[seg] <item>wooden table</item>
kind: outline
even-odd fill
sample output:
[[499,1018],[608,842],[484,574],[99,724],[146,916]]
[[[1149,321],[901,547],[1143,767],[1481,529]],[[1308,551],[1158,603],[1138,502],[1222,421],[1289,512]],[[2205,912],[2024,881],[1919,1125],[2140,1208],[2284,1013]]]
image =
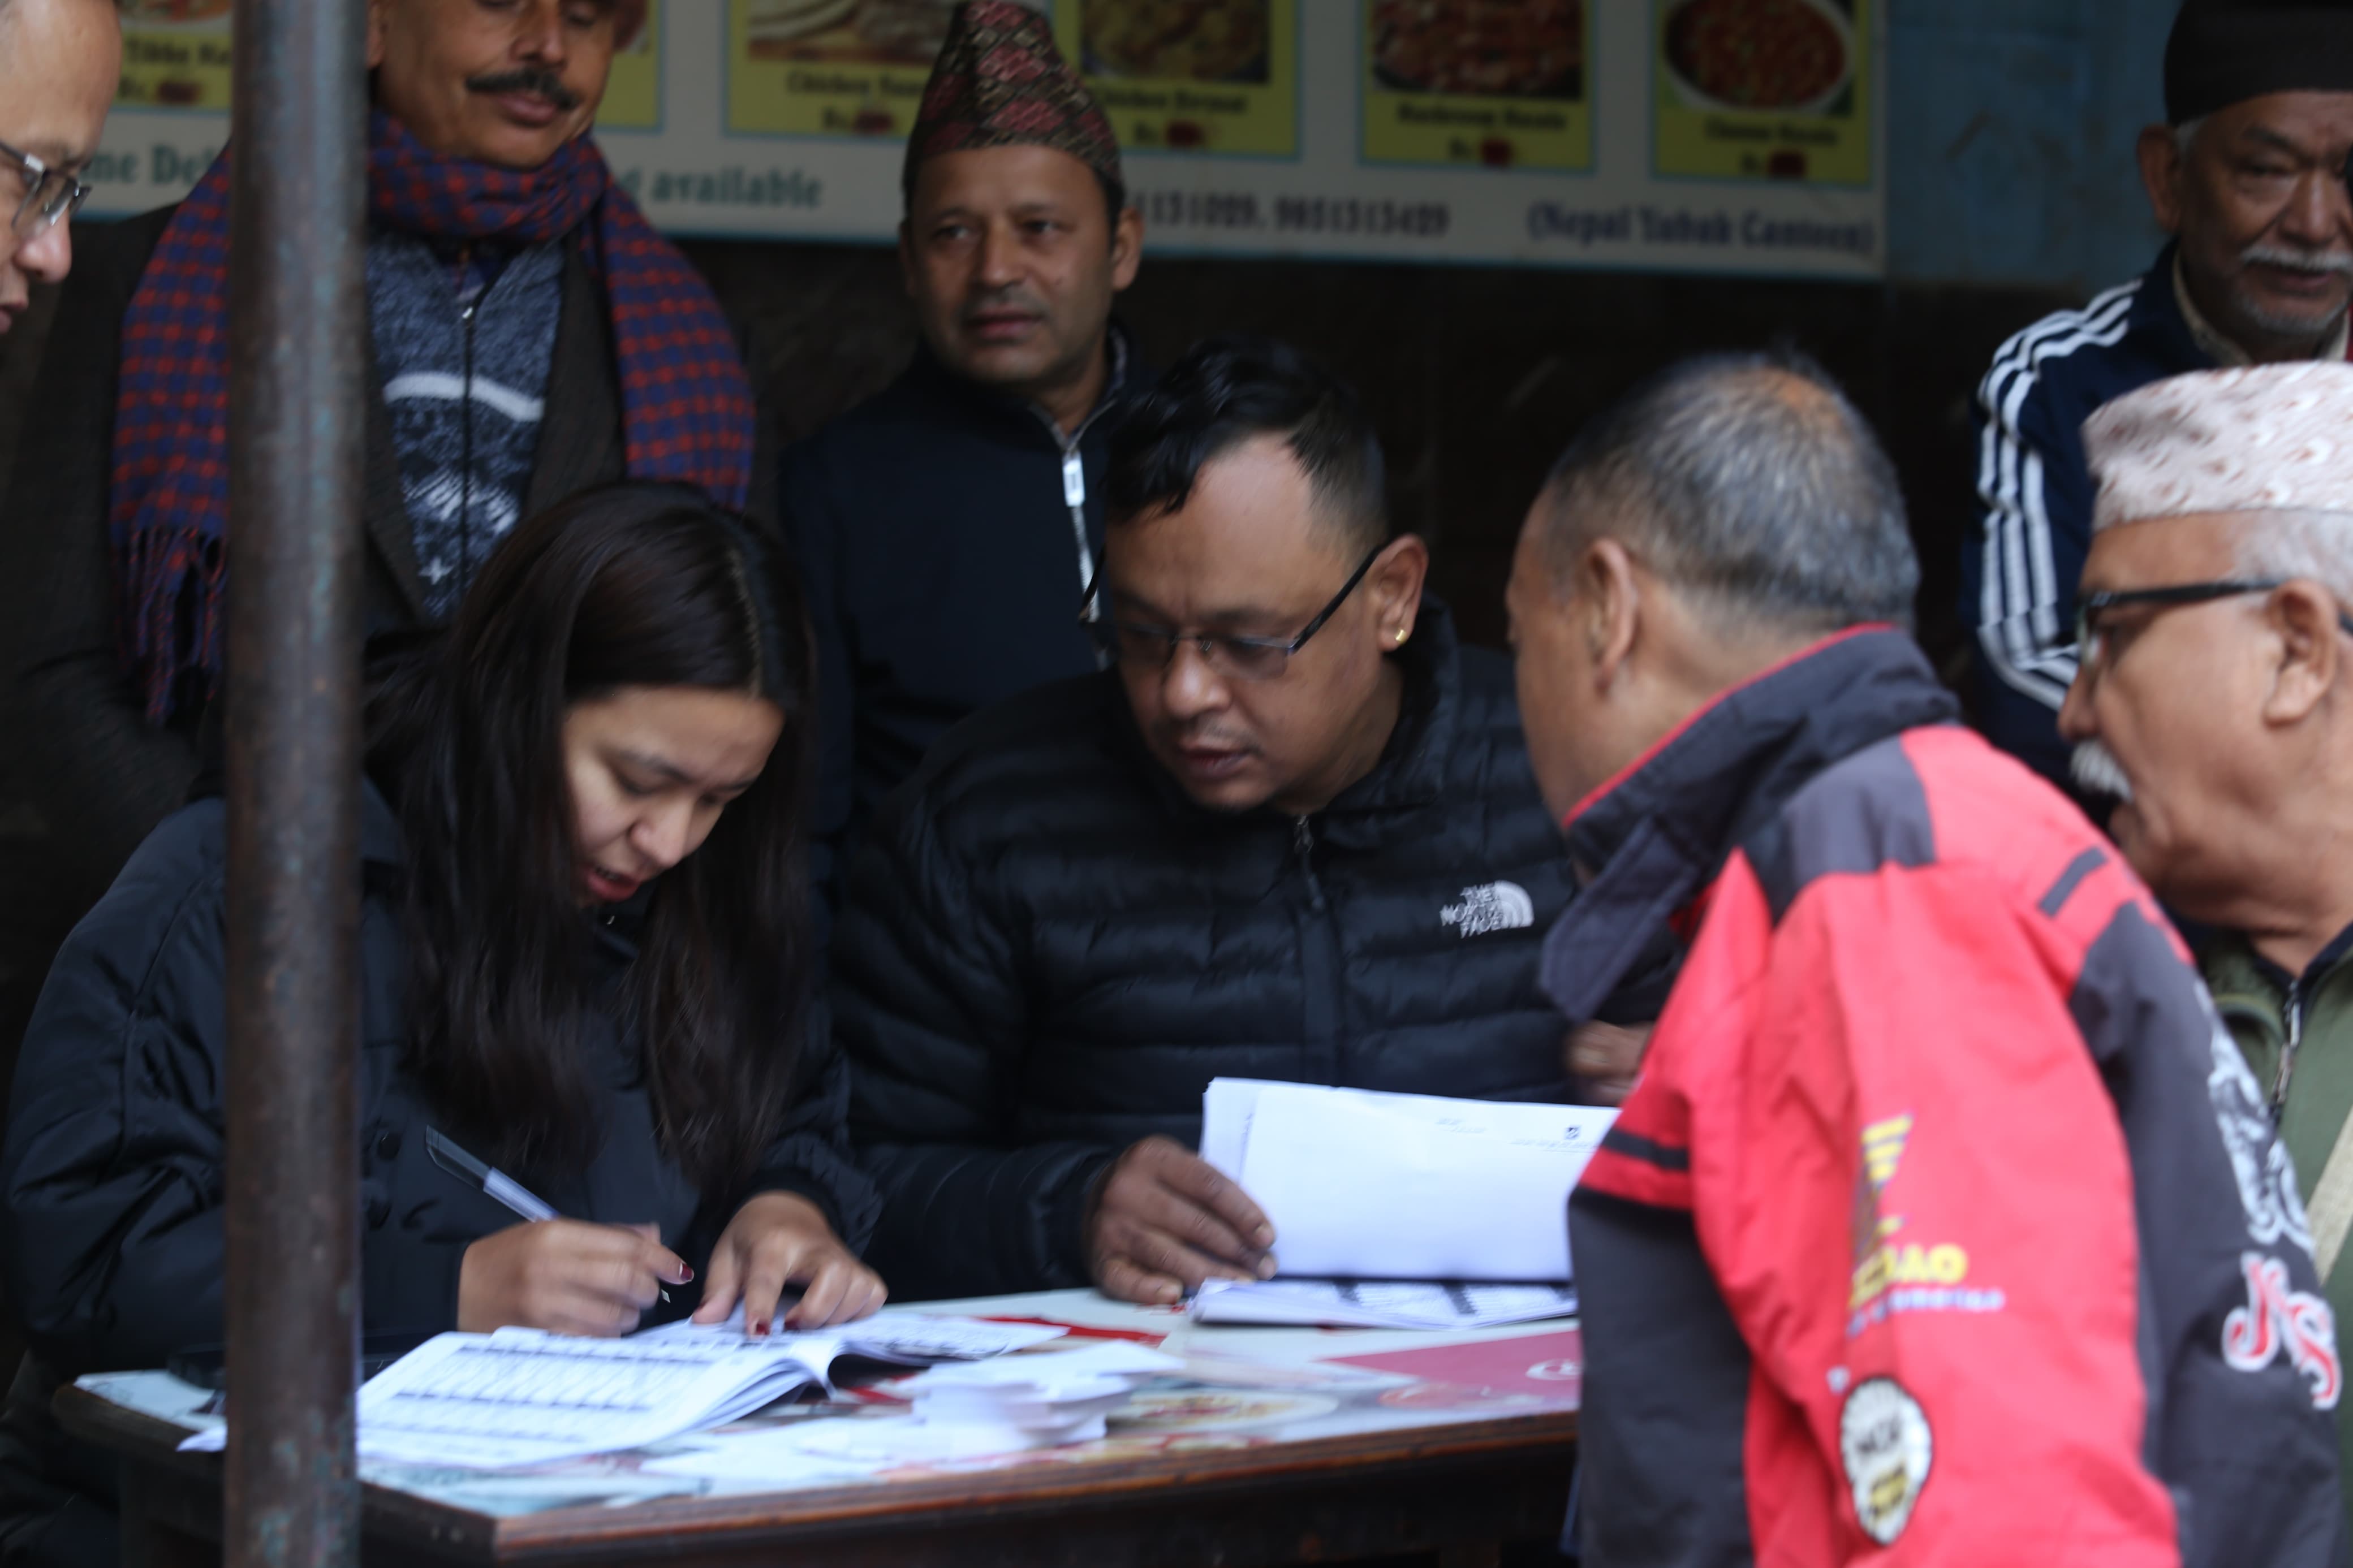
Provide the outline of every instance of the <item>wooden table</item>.
[[[1557,1534],[1572,1473],[1577,1427],[1574,1410],[1551,1408],[1257,1446],[1073,1463],[1033,1463],[999,1470],[749,1495],[659,1499],[620,1506],[568,1507],[501,1518],[379,1485],[364,1488],[365,1560],[369,1565],[660,1563],[676,1564],[992,1568],[1054,1564],[1099,1568],[1167,1568],[1328,1562],[1418,1552],[1448,1568],[1496,1564],[1503,1543]],[[177,1452],[185,1429],[71,1386],[58,1394],[56,1411],[68,1430],[120,1456],[126,1568],[175,1568],[219,1561],[219,1457]]]

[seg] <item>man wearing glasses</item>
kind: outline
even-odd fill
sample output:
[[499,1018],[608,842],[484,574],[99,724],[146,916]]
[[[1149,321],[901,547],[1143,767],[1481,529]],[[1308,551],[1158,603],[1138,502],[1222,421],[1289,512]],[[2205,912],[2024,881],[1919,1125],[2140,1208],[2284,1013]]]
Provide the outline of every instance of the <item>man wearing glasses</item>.
[[2353,300],[2353,207],[2344,177],[2353,144],[2353,6],[2306,0],[2183,0],[2169,38],[2162,71],[2166,123],[2144,128],[2137,142],[2139,171],[2157,222],[2172,238],[2144,276],[2031,324],[2001,345],[1979,388],[1975,413],[1979,521],[1962,554],[1963,622],[1977,629],[1978,715],[1989,737],[2055,781],[2065,779],[2068,753],[2053,721],[2074,670],[2068,614],[2091,535],[2093,489],[2078,432],[2092,411],[2136,388],[2175,374],[2255,363],[2347,360],[2348,300]]
[[[2353,1268],[2342,1257],[2353,1213],[2353,447],[2345,439],[2353,365],[2302,364],[2188,375],[2156,384],[2101,408],[2084,426],[2085,447],[2099,488],[2078,619],[2079,669],[2060,718],[2081,785],[2116,800],[2109,828],[2131,863],[2174,910],[2217,929],[2200,957],[2216,1005],[2254,1074],[2253,1121],[2276,1123],[2308,1209],[2314,1259],[2340,1326],[2353,1310]],[[2353,1476],[2353,1429],[2348,1429],[2345,1469]]]
[[1015,697],[953,731],[881,813],[850,872],[835,947],[837,1024],[854,1065],[853,1131],[888,1200],[871,1257],[902,1296],[934,1297],[1094,1284],[1124,1300],[1167,1303],[1208,1277],[1270,1272],[1282,1245],[1250,1199],[1195,1156],[1203,1089],[1219,1075],[1470,1097],[1565,1099],[1560,1024],[1536,986],[1537,944],[1569,897],[1569,873],[1529,772],[1505,661],[1457,645],[1446,609],[1422,592],[1428,553],[1419,538],[1388,535],[1380,450],[1364,412],[1332,376],[1282,345],[1231,338],[1205,344],[1175,366],[1113,433],[1105,482],[1106,557],[1083,605],[1113,668]]
[[121,37],[116,8],[105,0],[0,0],[0,212],[11,220],[0,231],[0,334],[5,334],[30,305],[29,284],[34,280],[54,284],[67,277],[72,259],[69,221],[90,194],[76,174],[94,156],[120,68]]
[[[1507,595],[1531,763],[1583,880],[1545,949],[1545,982],[1567,1018],[1587,1018],[1626,971],[1630,933],[1671,912],[1689,944],[1633,1088],[1568,1203],[1586,1353],[1579,1443],[1583,1559],[1620,1568],[1714,1564],[2164,1564],[2170,1568],[2315,1568],[2346,1560],[2335,1455],[2343,1363],[2304,1241],[2304,1211],[2252,1081],[2154,900],[2074,805],[1972,731],[1905,629],[1919,579],[1895,473],[1857,410],[1804,362],[1741,354],[1678,364],[1580,430],[1528,514]],[[2248,716],[2262,706],[2250,680],[2230,694]],[[2253,750],[2247,723],[2209,744]],[[2215,660],[2251,670],[2252,645]]]

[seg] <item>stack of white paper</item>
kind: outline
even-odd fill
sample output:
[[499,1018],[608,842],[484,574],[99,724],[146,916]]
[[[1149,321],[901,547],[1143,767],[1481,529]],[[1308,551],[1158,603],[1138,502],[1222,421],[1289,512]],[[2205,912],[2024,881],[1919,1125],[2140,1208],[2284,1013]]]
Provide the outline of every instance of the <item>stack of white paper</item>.
[[[510,1327],[491,1334],[448,1333],[428,1342],[363,1385],[358,1399],[358,1449],[371,1458],[482,1468],[533,1465],[631,1448],[731,1421],[810,1385],[828,1386],[832,1363],[845,1354],[919,1365],[946,1358],[997,1355],[1061,1335],[1057,1327],[894,1315],[839,1330],[746,1338],[739,1319],[710,1327],[681,1322],[618,1340],[586,1339]],[[190,1438],[184,1448],[219,1448],[224,1434],[211,1431]]]
[[1205,1323],[1285,1324],[1422,1330],[1480,1329],[1570,1316],[1577,1311],[1575,1288],[1557,1284],[1525,1285],[1276,1279],[1269,1281],[1208,1280],[1187,1305],[1192,1318]]
[[978,1451],[1009,1451],[1103,1437],[1108,1415],[1125,1403],[1134,1389],[1154,1376],[1183,1370],[1183,1361],[1128,1342],[1110,1342],[1075,1351],[934,1368],[900,1386],[912,1399],[915,1416],[925,1425],[955,1428]]
[[1357,1279],[1514,1281],[1567,1281],[1573,1278],[1567,1240],[1566,1200],[1616,1114],[1609,1109],[1458,1100],[1221,1078],[1206,1093],[1202,1156],[1240,1184],[1267,1214],[1278,1235],[1274,1251],[1282,1275]]

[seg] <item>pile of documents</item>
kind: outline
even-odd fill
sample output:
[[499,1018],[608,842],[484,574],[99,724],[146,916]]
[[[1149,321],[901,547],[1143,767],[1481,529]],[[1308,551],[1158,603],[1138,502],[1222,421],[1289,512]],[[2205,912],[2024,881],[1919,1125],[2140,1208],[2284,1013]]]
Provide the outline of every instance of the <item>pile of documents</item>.
[[1419,1330],[1482,1329],[1575,1315],[1577,1309],[1576,1289],[1568,1284],[1507,1285],[1468,1282],[1362,1281],[1280,1279],[1265,1281],[1208,1280],[1187,1305],[1193,1320],[1206,1323],[1286,1324]]
[[[1571,1313],[1575,1296],[1566,1289],[1472,1296],[1463,1281],[1566,1287],[1574,1279],[1567,1228],[1567,1198],[1616,1114],[1601,1108],[1458,1100],[1221,1078],[1205,1093],[1202,1156],[1249,1192],[1274,1225],[1280,1279],[1270,1285],[1221,1284],[1195,1301],[1202,1321],[1473,1327]],[[1375,1286],[1347,1281],[1409,1282],[1383,1295]]]
[[[366,1383],[358,1394],[358,1450],[370,1458],[478,1468],[536,1465],[640,1447],[730,1421],[809,1386],[829,1389],[832,1364],[846,1355],[910,1365],[1005,1354],[1061,1335],[1058,1327],[893,1314],[839,1330],[746,1338],[740,1321],[708,1327],[679,1322],[623,1339],[596,1340],[510,1327],[490,1334],[448,1333],[434,1338]],[[225,1434],[212,1430],[190,1438],[184,1448],[218,1448]]]
[[1078,1350],[934,1368],[899,1386],[912,1400],[915,1417],[927,1425],[955,1428],[975,1452],[1004,1452],[1103,1437],[1109,1414],[1125,1403],[1134,1389],[1155,1376],[1184,1371],[1183,1361],[1128,1342],[1111,1342]]

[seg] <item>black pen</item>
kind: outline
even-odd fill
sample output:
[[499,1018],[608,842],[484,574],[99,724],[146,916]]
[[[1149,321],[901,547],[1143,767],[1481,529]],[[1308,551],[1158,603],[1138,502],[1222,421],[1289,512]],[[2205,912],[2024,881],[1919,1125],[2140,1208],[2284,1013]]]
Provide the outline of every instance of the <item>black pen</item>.
[[[427,1128],[426,1134],[427,1152],[435,1164],[526,1220],[534,1223],[560,1218],[559,1212],[512,1177],[475,1157],[437,1130]],[[659,1291],[663,1303],[670,1300],[666,1289]]]

